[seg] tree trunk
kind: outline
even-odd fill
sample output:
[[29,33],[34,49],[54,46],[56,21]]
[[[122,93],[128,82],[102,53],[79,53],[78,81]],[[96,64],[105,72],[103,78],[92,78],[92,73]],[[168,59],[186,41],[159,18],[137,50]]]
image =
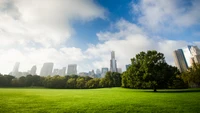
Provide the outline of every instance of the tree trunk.
[[154,88],[154,92],[157,92],[157,90],[155,86]]

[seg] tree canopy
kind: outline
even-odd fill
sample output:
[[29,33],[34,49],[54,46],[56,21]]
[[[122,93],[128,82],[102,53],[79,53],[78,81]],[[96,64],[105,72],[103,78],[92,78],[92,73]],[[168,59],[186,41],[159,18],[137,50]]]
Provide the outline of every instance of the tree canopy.
[[171,66],[166,63],[165,59],[164,54],[158,52],[154,50],[151,51],[143,52],[141,52],[135,56],[137,57],[131,59],[131,65],[126,72],[123,73],[122,78],[122,85],[123,87],[134,88],[153,88],[155,92],[156,90],[157,92],[157,88],[168,88],[173,86],[173,80],[177,79],[178,80],[176,76],[180,73],[176,67]]

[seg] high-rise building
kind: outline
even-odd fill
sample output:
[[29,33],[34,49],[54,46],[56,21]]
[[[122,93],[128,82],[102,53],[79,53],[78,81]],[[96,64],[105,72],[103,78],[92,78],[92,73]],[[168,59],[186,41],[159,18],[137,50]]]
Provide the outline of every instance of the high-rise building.
[[87,76],[90,75],[86,72],[81,72],[80,71],[79,76]]
[[59,69],[54,69],[52,75],[54,76],[55,75],[59,75]]
[[100,69],[97,69],[96,72],[96,74],[101,74],[101,73]]
[[36,75],[36,72],[37,68],[35,64],[31,69],[30,72],[31,75]]
[[182,49],[177,49],[179,50],[175,50],[173,53],[174,58],[175,62],[175,63],[177,67],[180,71],[180,72],[184,72],[185,71],[189,68],[188,67],[184,54]]
[[190,49],[191,54],[193,58],[193,60],[194,62],[192,63],[200,63],[200,49],[196,46],[191,46]]
[[120,73],[122,73],[122,68],[117,68],[117,72]]
[[19,69],[20,63],[18,62],[16,62],[13,68],[12,75],[18,77],[19,75]]
[[196,55],[200,55],[200,49],[196,46],[191,46],[190,49],[191,54],[194,56]]
[[105,77],[106,73],[108,72],[108,68],[104,67],[103,69],[102,67],[101,77]]
[[44,63],[40,73],[40,76],[45,76],[52,75],[53,66],[54,64],[50,62],[48,63]]
[[88,76],[93,77],[91,78],[95,78],[95,74],[94,70],[90,71],[89,70]]
[[126,70],[128,70],[128,69],[131,65],[132,64],[127,64],[126,66]]
[[63,67],[63,68],[59,70],[58,75],[65,76],[66,71],[66,67]]
[[70,75],[77,74],[77,65],[75,64],[69,64],[68,67],[67,71],[67,75]]
[[64,76],[66,71],[66,67],[61,68],[63,69],[54,69],[54,70],[52,74],[53,75],[57,75]]
[[97,69],[96,72],[96,77],[99,78],[101,77],[101,73],[100,69]]
[[110,71],[113,72],[117,72],[117,64],[115,58],[115,52],[113,50],[111,53],[110,67]]

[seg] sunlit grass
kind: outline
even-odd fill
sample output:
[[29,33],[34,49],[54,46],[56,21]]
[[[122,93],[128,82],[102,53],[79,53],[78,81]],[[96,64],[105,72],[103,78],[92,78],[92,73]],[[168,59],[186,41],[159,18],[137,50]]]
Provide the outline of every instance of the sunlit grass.
[[161,90],[157,92],[152,92],[152,90],[138,90],[118,88],[89,89],[80,90],[74,89],[68,90],[70,89],[41,89],[7,88],[0,88],[0,113],[14,112],[23,113],[30,112],[34,113],[39,112],[56,112],[60,113],[65,112],[89,112],[87,113],[97,112],[101,113],[108,112],[123,112],[121,113],[128,112],[172,112],[170,113],[178,112],[182,113],[183,112],[199,112],[200,106],[200,89],[190,90],[181,90],[177,91],[173,90]]

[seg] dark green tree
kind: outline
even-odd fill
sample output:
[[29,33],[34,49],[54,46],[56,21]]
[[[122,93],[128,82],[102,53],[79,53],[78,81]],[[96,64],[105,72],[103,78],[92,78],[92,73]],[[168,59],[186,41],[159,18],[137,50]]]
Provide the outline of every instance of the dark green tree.
[[76,80],[76,87],[81,89],[84,88],[85,88],[85,82],[86,82],[83,77],[78,77]]
[[184,81],[186,83],[191,87],[200,87],[200,64],[195,64],[197,63],[193,64],[193,66],[188,69],[189,70],[181,74],[181,77]]
[[179,72],[176,67],[171,66],[166,63],[165,60],[164,54],[158,52],[154,50],[150,51],[144,52],[141,52],[135,56],[137,57],[131,59],[132,64],[131,65],[126,72],[123,73],[122,78],[122,87],[135,88],[153,88],[153,89],[156,93],[157,89],[158,88],[168,88],[169,85],[172,80],[173,82],[173,80]]

